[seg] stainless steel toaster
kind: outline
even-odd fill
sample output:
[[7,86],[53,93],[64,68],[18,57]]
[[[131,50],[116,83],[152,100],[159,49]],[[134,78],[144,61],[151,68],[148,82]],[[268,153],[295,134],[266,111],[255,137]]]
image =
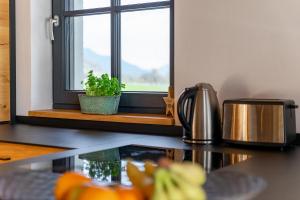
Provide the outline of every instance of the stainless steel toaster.
[[293,100],[265,99],[235,99],[233,100],[225,100],[223,104],[223,120],[222,124],[223,126],[222,137],[225,142],[261,145],[271,145],[286,146],[296,139],[296,122],[295,109],[298,107]]

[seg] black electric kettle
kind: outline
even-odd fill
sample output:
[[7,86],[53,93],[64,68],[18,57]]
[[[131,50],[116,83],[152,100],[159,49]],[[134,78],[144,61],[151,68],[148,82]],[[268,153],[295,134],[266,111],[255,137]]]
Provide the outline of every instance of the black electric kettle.
[[181,123],[183,127],[184,131],[183,141],[189,143],[210,144],[221,140],[221,127],[220,112],[219,105],[216,92],[210,84],[204,83],[200,83],[195,86],[190,88],[186,88],[182,93],[178,101],[177,108],[178,116]]

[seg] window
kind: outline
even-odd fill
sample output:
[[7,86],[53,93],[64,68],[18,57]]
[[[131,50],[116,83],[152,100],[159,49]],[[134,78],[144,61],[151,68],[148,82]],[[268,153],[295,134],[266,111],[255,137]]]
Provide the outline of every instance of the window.
[[53,51],[54,71],[54,83],[53,87],[54,101],[54,108],[75,108],[79,107],[77,95],[83,92],[82,84],[81,83],[85,78],[88,71],[92,70],[99,75],[106,73],[118,78],[127,85],[122,94],[120,105],[120,112],[127,112],[159,113],[163,112],[165,106],[162,97],[166,96],[169,86],[173,86],[173,0],[53,0],[53,15],[58,15],[61,21],[60,26],[54,29],[55,38]]
[[127,86],[126,91],[156,91],[167,92],[170,84],[170,61],[169,51],[170,43],[170,27],[165,25],[169,23],[169,15],[170,17],[169,9],[161,9],[157,10],[153,10],[130,12],[122,13],[121,18],[121,75],[121,80],[125,82]]

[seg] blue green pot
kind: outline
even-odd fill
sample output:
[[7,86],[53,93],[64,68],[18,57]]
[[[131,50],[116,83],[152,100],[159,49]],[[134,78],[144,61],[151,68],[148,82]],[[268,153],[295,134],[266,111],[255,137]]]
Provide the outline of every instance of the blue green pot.
[[106,115],[117,114],[120,100],[120,96],[88,96],[84,94],[79,94],[79,99],[81,110],[82,113],[89,114],[99,114]]

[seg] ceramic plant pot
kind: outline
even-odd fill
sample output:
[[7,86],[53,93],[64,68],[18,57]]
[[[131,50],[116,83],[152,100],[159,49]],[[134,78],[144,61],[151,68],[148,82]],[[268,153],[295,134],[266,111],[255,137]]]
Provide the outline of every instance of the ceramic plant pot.
[[81,112],[87,114],[97,114],[108,115],[117,114],[120,100],[120,96],[88,96],[84,94],[80,94],[79,96],[79,100],[81,109]]

